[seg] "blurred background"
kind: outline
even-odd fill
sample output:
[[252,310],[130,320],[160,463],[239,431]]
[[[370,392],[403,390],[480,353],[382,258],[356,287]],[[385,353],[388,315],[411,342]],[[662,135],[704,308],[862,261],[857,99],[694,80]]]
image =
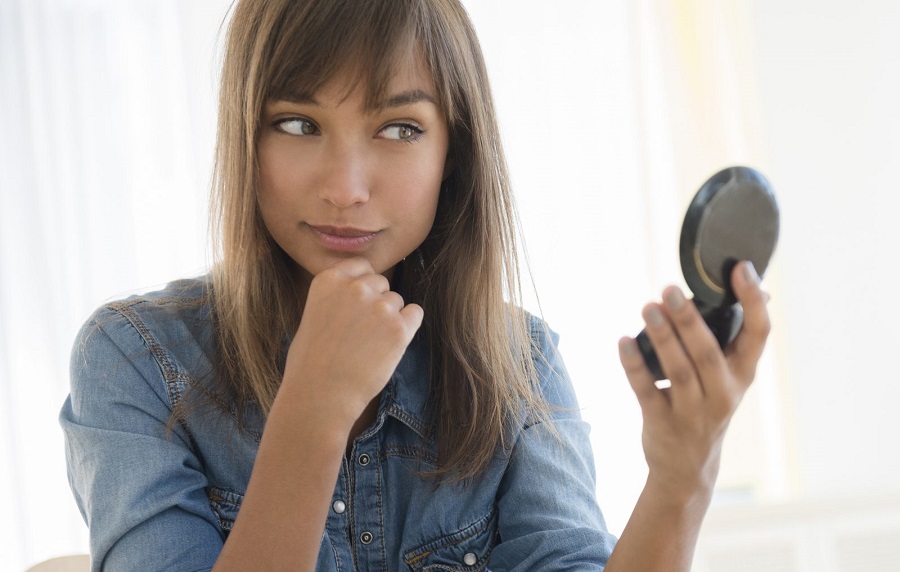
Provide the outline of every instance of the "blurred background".
[[[535,290],[526,300],[561,336],[561,348],[593,432],[599,498],[612,531],[621,533],[647,474],[640,445],[640,413],[616,358],[617,337],[641,330],[640,308],[670,283],[680,283],[678,237],[685,208],[700,185],[717,170],[736,163],[757,167],[772,181],[782,209],[782,236],[764,285],[770,293],[774,329],[756,381],[731,425],[714,503],[703,529],[694,568],[696,572],[784,571],[789,572],[887,571],[900,569],[900,382],[889,357],[900,352],[896,259],[900,240],[900,161],[900,3],[865,0],[466,0],[485,50],[518,202]],[[206,212],[215,129],[217,74],[228,0],[0,0],[0,490],[7,491],[7,517],[0,519],[0,570],[18,571],[39,560],[87,549],[87,532],[67,485],[57,412],[68,392],[68,351],[79,326],[100,303],[164,285],[170,279],[207,272],[209,264]]]

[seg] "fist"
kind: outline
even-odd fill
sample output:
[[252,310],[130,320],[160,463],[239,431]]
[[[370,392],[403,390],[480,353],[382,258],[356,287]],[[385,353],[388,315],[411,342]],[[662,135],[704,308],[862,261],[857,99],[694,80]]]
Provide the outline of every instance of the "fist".
[[285,371],[285,382],[306,384],[306,391],[324,407],[333,406],[337,414],[347,414],[353,421],[362,413],[366,406],[386,385],[421,323],[424,315],[422,308],[415,304],[406,304],[399,294],[390,290],[390,284],[384,276],[376,273],[370,263],[361,257],[342,261],[315,276],[311,282],[301,321],[288,352]]

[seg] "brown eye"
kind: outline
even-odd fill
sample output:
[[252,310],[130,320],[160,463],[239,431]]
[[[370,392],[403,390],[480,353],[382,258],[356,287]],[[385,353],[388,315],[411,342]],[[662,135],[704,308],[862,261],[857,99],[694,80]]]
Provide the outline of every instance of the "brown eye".
[[308,120],[297,118],[289,118],[280,120],[275,123],[275,127],[279,130],[290,135],[303,136],[318,135],[318,129],[315,124]]
[[416,126],[409,124],[393,124],[386,127],[380,132],[380,136],[385,139],[403,141],[415,141],[424,131]]

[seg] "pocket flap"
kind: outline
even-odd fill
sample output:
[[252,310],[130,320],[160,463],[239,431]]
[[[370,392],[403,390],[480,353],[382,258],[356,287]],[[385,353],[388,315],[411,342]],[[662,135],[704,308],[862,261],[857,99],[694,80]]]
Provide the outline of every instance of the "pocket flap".
[[492,550],[496,543],[496,508],[485,516],[457,531],[428,542],[405,553],[404,558],[411,571],[418,572],[475,572],[484,570]]

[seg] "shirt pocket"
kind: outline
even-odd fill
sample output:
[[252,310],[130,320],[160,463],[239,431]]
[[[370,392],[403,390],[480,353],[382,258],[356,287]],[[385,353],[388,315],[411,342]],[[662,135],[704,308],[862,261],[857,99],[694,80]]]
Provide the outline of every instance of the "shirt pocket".
[[225,536],[229,533],[233,526],[242,502],[243,495],[226,489],[215,487],[209,487],[208,491],[209,503],[221,529]]
[[450,534],[431,540],[420,546],[404,553],[404,559],[411,572],[477,572],[485,570],[490,554],[497,542],[497,525],[496,508],[472,524]]

